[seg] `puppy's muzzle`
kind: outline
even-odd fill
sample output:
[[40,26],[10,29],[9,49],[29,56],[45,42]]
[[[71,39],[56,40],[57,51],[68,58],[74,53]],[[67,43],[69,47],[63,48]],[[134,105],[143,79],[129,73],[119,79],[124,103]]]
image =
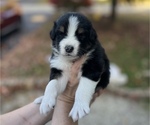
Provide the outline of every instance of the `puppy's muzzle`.
[[74,47],[70,45],[66,45],[68,46],[65,46],[65,49],[66,53],[72,53],[74,49]]

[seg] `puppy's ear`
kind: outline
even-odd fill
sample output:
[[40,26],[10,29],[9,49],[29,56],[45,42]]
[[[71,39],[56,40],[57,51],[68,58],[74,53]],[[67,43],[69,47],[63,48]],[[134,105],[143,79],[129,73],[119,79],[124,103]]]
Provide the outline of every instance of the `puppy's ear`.
[[97,36],[96,32],[94,28],[92,28],[90,32],[90,40],[92,41],[96,41],[97,37]]
[[52,40],[54,40],[56,35],[56,22],[54,22],[54,25],[51,31],[50,32],[50,36]]

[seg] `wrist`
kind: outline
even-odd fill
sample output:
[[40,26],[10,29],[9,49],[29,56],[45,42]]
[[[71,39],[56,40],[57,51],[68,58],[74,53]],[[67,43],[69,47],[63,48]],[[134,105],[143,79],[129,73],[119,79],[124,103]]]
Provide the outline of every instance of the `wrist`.
[[71,117],[69,117],[69,112],[70,112],[74,102],[74,97],[70,97],[70,96],[64,94],[64,92],[58,96],[56,104],[54,110],[54,112],[51,124],[54,125],[61,125],[59,124],[64,125],[76,125],[79,123],[77,122],[73,122],[73,121]]
[[65,90],[62,94],[61,93],[58,97],[58,100],[66,103],[73,104],[74,102],[74,98],[75,100],[74,92],[73,94],[70,90],[66,92]]
[[78,84],[70,84],[70,82],[69,82],[66,87],[66,88],[62,94],[60,95],[64,96],[64,97],[69,99],[70,100],[74,100],[77,87],[78,87]]

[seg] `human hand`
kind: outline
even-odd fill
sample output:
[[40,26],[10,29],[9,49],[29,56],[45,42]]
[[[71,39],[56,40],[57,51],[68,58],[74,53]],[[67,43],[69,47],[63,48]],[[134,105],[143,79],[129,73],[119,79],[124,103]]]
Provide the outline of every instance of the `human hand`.
[[[85,63],[86,58],[84,56],[82,57],[78,60],[75,61],[72,66],[70,72],[70,76],[69,81],[64,92],[60,95],[58,97],[57,101],[59,102],[58,104],[62,103],[61,104],[63,105],[64,104],[66,105],[62,106],[65,112],[64,116],[66,116],[65,119],[68,115],[72,117],[71,121],[73,120],[74,122],[78,120],[76,118],[76,120],[71,116],[69,112],[71,111],[73,110],[71,110],[75,102],[74,103],[75,99],[75,94],[78,86],[79,80],[80,82],[81,72],[82,64]],[[102,89],[98,88],[97,87],[95,94],[94,92],[93,97],[90,103],[90,105],[93,103],[96,98],[97,97],[102,93]],[[68,121],[70,121],[69,117],[67,120]],[[67,105],[67,109],[66,107]]]
[[70,77],[67,85],[65,91],[61,94],[63,95],[71,98],[74,99],[75,94],[77,87],[78,86],[81,75],[81,70],[82,66],[86,59],[85,55],[84,57],[83,55],[82,57],[74,62],[70,70]]
[[[82,56],[82,57],[74,62],[70,70],[70,77],[67,85],[65,90],[59,98],[60,99],[64,101],[71,102],[69,101],[74,101],[75,93],[78,86],[81,75],[81,69],[84,62],[85,64],[86,56]],[[95,100],[96,98],[102,94],[103,90],[102,88],[97,88],[94,94],[90,104],[92,104]]]

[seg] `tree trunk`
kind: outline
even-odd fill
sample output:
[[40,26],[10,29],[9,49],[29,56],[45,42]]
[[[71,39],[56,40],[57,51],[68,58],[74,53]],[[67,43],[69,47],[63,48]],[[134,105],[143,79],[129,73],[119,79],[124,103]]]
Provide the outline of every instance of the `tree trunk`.
[[111,0],[111,13],[110,17],[111,21],[115,21],[116,17],[116,8],[118,0]]

